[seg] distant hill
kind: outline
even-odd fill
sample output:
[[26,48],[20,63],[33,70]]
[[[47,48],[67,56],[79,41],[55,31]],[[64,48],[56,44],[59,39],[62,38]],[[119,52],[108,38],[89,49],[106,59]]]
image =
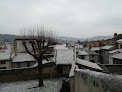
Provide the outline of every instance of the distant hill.
[[108,39],[109,39],[113,37],[114,36],[95,36],[87,39],[89,40],[87,41],[93,41],[105,39],[103,40]]
[[[89,41],[94,41],[99,40],[112,38],[112,36],[96,36],[89,38],[85,39],[87,38],[79,38],[69,37],[59,36],[58,39],[63,40],[72,41],[76,41],[81,40],[79,41],[84,41],[88,40]],[[2,40],[8,42],[8,41],[12,41],[19,36],[15,35],[5,34],[0,34],[0,39],[4,39]]]
[[14,35],[4,34],[0,34],[0,41],[2,38],[3,41],[8,42],[12,41],[19,36]]
[[69,37],[59,36],[58,39],[65,40],[71,41],[69,40],[74,41],[78,41],[78,40],[82,41],[86,40],[83,38],[79,38]]
[[62,36],[58,37],[58,39],[65,40],[71,41],[69,40],[74,41],[79,41],[77,40],[84,41],[88,41],[86,40],[91,41],[102,40],[102,39],[106,40],[104,39],[109,39],[113,37],[114,36],[96,36],[89,38],[85,39],[87,38],[79,38],[67,37]]

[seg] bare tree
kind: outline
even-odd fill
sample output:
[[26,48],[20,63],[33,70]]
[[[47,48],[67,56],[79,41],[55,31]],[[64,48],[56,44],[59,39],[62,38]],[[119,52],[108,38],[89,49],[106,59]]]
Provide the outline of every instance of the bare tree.
[[42,71],[43,69],[42,60],[47,57],[44,55],[49,51],[50,47],[50,45],[54,45],[56,42],[56,32],[53,31],[52,28],[48,27],[50,28],[45,28],[47,27],[40,25],[42,26],[38,26],[38,25],[36,26],[23,28],[23,30],[21,32],[21,37],[28,39],[30,39],[29,42],[30,46],[31,44],[32,50],[29,50],[29,49],[25,41],[23,41],[23,45],[25,49],[27,52],[28,53],[36,59],[38,63],[38,72],[39,78],[38,76],[39,80],[39,87],[43,86],[44,85],[43,82],[43,71]]

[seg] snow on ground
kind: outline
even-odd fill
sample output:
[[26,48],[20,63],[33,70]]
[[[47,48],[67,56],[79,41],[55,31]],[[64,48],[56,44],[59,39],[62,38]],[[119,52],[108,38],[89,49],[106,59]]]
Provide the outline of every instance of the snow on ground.
[[44,81],[44,86],[42,87],[38,87],[38,80],[23,81],[17,82],[4,83],[0,83],[0,92],[59,92],[60,89],[62,84],[62,79],[47,79],[45,80]]

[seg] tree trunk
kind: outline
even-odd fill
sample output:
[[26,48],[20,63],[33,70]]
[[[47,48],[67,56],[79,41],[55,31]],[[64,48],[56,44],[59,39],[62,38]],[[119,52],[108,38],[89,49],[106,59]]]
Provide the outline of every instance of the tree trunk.
[[38,73],[39,81],[39,87],[40,87],[44,86],[43,81],[43,70],[42,59],[43,55],[40,55],[40,57],[38,61],[38,71],[39,75]]

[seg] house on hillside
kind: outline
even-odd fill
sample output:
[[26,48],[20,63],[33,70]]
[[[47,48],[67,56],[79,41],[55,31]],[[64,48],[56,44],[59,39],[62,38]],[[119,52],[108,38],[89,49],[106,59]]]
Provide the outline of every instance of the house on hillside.
[[7,47],[6,45],[4,49],[3,47],[0,51],[0,69],[10,69],[11,67],[11,61],[12,63],[11,54],[11,49],[9,44]]
[[78,53],[79,59],[81,59],[95,63],[98,63],[98,54],[90,49],[88,48],[86,49],[80,50]]

